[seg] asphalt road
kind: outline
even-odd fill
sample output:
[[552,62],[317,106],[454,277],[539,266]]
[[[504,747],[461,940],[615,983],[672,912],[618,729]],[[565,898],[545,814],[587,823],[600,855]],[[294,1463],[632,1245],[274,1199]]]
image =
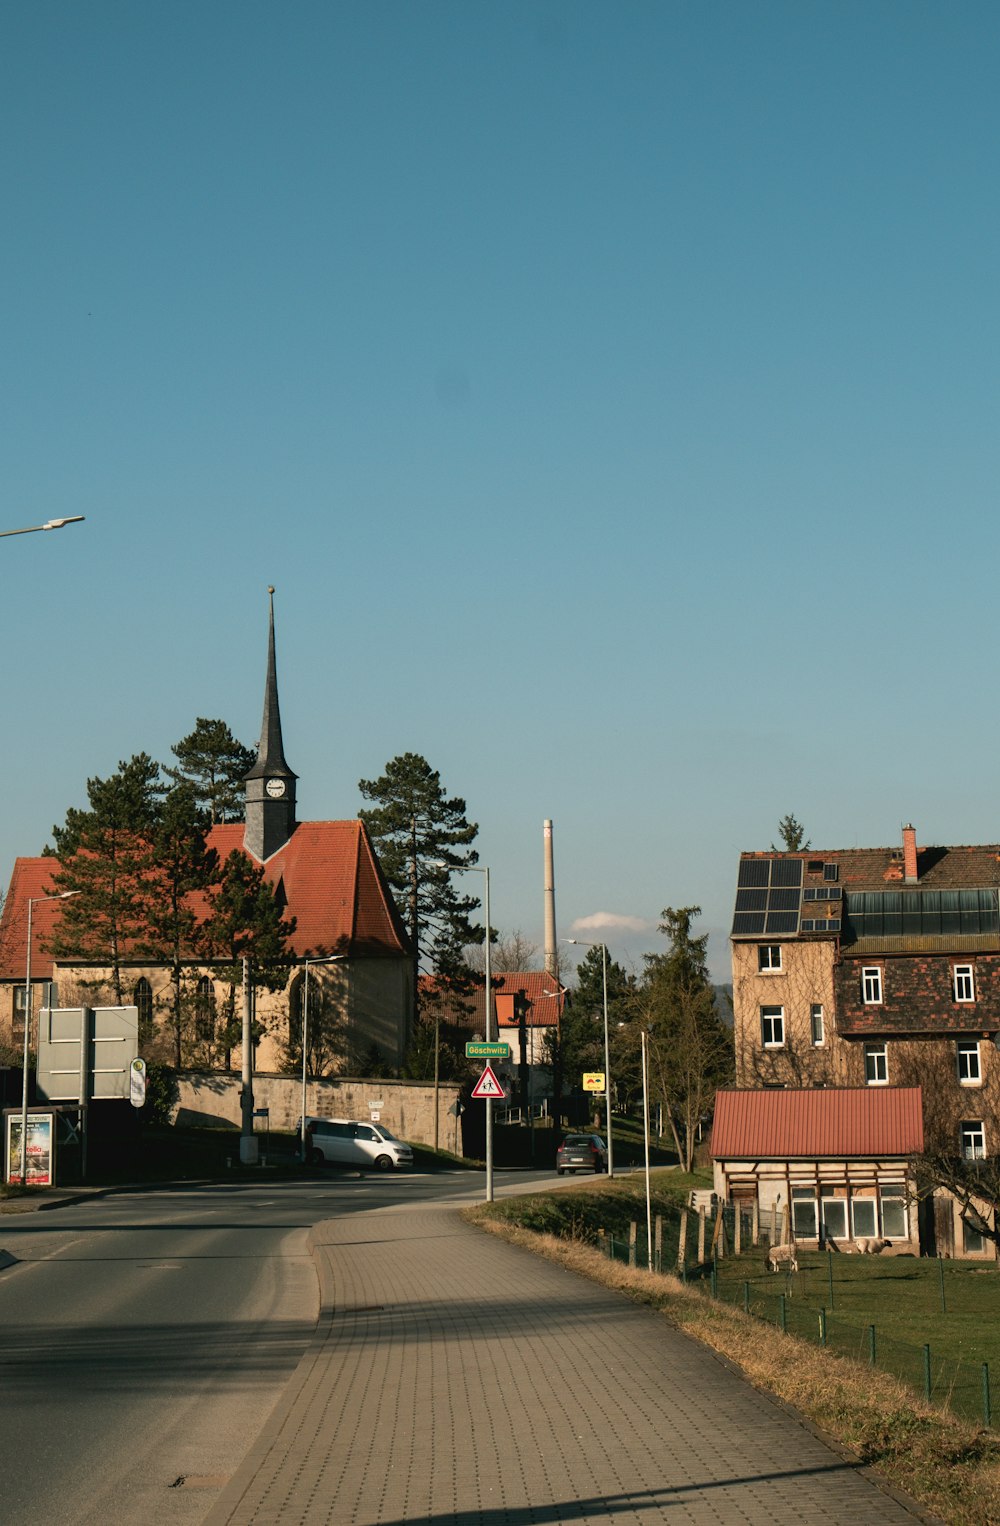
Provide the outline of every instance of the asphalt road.
[[309,1227],[321,1220],[390,1202],[482,1197],[482,1178],[461,1173],[454,1176],[331,1177],[303,1182],[181,1188],[108,1195],[49,1211],[0,1218],[0,1248],[17,1259],[0,1272],[0,1514],[6,1526],[155,1522],[160,1526],[199,1523],[255,1438],[306,1348],[318,1314],[317,1279],[306,1244]]

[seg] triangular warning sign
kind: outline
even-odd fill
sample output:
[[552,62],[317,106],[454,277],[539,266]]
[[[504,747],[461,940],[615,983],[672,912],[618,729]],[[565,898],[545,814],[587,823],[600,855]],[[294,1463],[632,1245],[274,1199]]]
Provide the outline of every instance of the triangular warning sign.
[[502,1098],[506,1095],[500,1082],[488,1063],[471,1093],[472,1099],[489,1099]]

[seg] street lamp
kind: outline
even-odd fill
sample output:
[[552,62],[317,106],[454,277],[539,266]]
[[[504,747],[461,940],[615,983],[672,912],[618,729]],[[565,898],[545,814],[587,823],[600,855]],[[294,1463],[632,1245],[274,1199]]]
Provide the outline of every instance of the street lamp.
[[0,532],[0,537],[58,529],[75,522],[82,522],[86,516],[74,515],[50,520],[40,525],[5,531]]
[[302,1019],[302,1096],[301,1119],[301,1152],[303,1165],[307,1164],[306,1147],[307,1068],[308,1005],[309,973],[310,966],[314,964],[327,964],[346,960],[350,956],[342,954],[306,958],[303,962],[305,969],[303,988]]
[[602,957],[603,1012],[605,1068],[605,1089],[608,1159],[607,1173],[609,1178],[614,1176],[611,1107],[611,1089],[607,981],[607,944],[575,939],[565,939],[570,944],[601,949]]
[[34,904],[64,900],[80,894],[80,891],[67,891],[53,895],[28,898],[25,1000],[22,1087],[21,1134],[21,1158],[20,1183],[22,1187],[26,1185],[27,1157],[27,1126],[29,1047],[32,999],[31,980],[32,933],[32,911]]
[[[488,866],[466,865],[451,865],[444,861],[438,861],[434,866],[456,872],[479,872],[485,875],[484,911],[486,927],[485,950],[485,981],[486,985],[485,1036],[487,1044],[493,1039],[493,1002],[491,956],[490,895],[490,870]],[[494,1200],[493,1181],[493,1098],[486,1097],[486,1202]]]

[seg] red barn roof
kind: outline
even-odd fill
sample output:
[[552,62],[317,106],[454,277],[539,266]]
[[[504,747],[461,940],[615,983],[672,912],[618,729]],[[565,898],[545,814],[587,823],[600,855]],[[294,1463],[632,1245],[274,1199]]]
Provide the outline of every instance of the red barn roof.
[[[364,826],[359,820],[299,823],[287,843],[264,864],[265,879],[277,892],[286,916],[297,920],[289,945],[297,958],[312,953],[341,952],[358,957],[397,957],[409,954],[408,940]],[[27,901],[53,893],[52,879],[59,866],[56,857],[17,859],[0,922],[0,980],[24,979],[27,935]],[[32,916],[32,976],[40,980],[52,978],[53,961],[45,946],[61,910],[57,902],[35,907]],[[240,822],[213,826],[207,838],[223,863],[232,851],[243,851],[244,825]]]
[[870,1087],[853,1089],[794,1089],[728,1090],[717,1092],[711,1151],[714,1159],[780,1159],[838,1157],[906,1156],[924,1149],[921,1088]]

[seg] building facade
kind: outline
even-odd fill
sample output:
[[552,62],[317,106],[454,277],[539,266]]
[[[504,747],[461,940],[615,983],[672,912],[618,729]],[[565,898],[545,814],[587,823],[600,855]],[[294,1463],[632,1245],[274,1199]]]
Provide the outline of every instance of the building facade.
[[[737,1086],[741,1088],[921,1088],[926,1151],[971,1160],[996,1155],[1000,1144],[1000,846],[919,847],[914,827],[906,826],[898,848],[742,853],[731,937]],[[958,1233],[942,1219],[940,1235],[955,1242]]]
[[[284,758],[277,687],[272,589],[262,729],[255,761],[245,781],[245,821],[212,826],[206,839],[222,864],[236,851],[261,868],[285,919],[295,923],[288,942],[289,976],[280,991],[249,988],[258,1071],[280,1071],[301,1043],[303,1003],[308,988],[307,1051],[314,1074],[366,1073],[366,1061],[393,1069],[399,1066],[411,1035],[414,999],[413,953],[363,822],[357,819],[299,822],[296,818],[296,777]],[[0,920],[0,1045],[16,1052],[24,1041],[29,900],[32,904],[31,961],[32,1012],[45,1004],[69,1006],[106,1004],[111,971],[92,960],[52,956],[49,944],[61,911],[54,884],[59,860],[45,856],[17,859]],[[192,951],[183,973],[190,1013],[181,1054],[182,1064],[220,1069],[241,1068],[240,1045],[223,1019],[234,1004],[232,968],[208,963]],[[138,1007],[146,1055],[174,1060],[180,1042],[163,1021],[172,999],[171,969],[128,954],[122,959],[124,998]],[[243,989],[235,997],[237,1019],[243,1011]]]

